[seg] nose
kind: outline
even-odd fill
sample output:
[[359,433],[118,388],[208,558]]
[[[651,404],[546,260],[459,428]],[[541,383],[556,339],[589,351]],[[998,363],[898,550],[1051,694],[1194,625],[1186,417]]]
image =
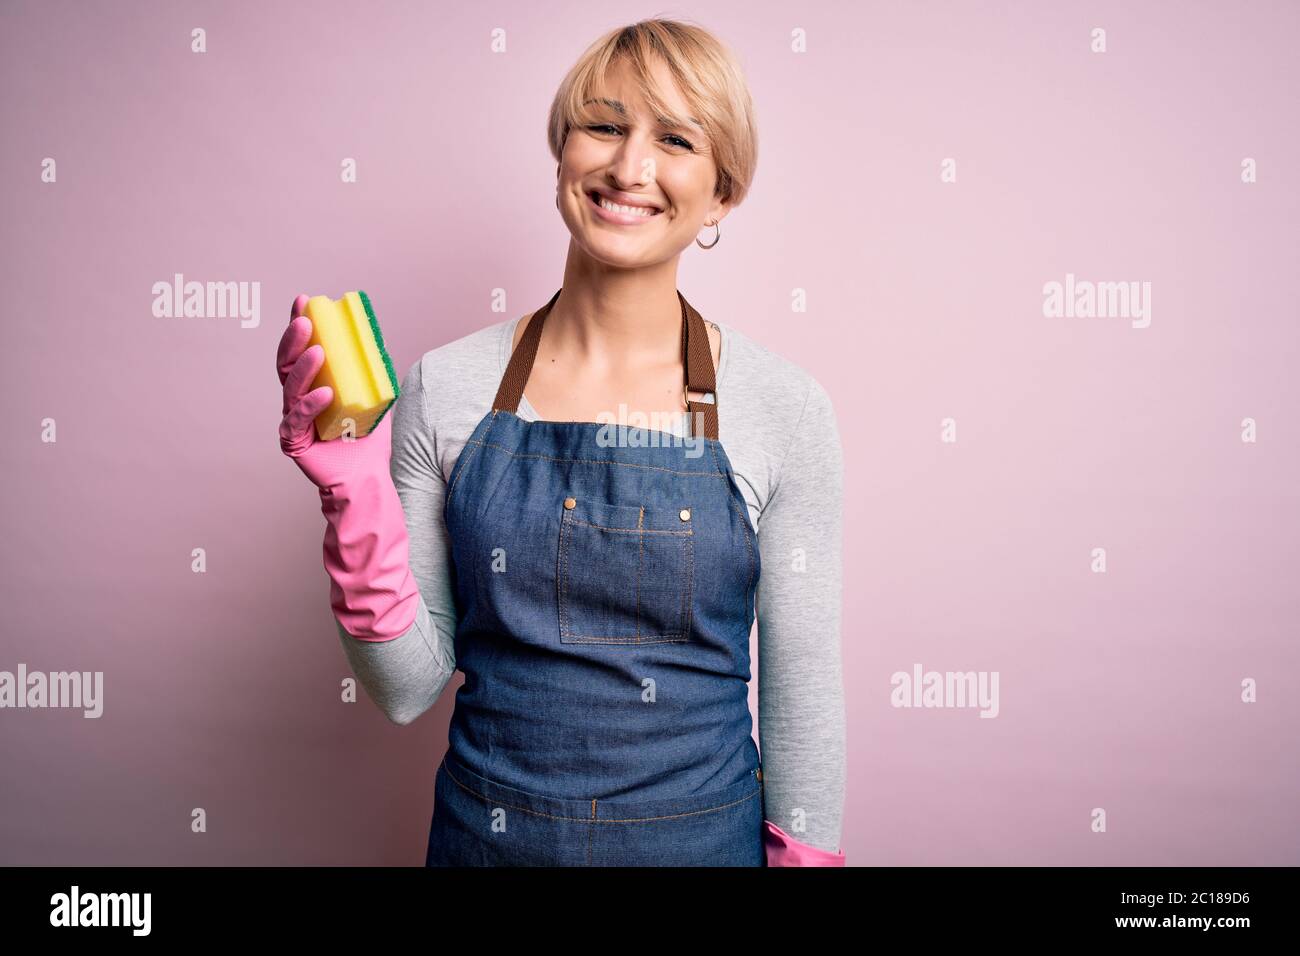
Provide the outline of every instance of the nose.
[[633,132],[623,138],[617,148],[611,164],[610,171],[618,188],[627,191],[652,183],[655,178],[655,163],[648,136],[639,132]]

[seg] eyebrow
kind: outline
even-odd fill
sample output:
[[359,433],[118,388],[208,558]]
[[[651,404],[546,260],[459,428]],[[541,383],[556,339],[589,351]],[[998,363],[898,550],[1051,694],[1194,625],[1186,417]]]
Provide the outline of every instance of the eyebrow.
[[[584,101],[584,105],[594,102],[599,102],[610,107],[622,116],[627,117],[627,109],[621,101],[601,98],[599,99],[589,99]],[[663,127],[680,129],[684,127],[679,123],[667,117],[661,116],[656,116],[656,121]],[[696,117],[687,117],[690,123],[694,124],[699,131],[703,133],[703,126]]]

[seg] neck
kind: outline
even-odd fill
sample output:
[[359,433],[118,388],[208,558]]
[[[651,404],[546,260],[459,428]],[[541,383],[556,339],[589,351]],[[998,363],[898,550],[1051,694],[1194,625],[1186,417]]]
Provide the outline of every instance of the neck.
[[575,249],[571,243],[561,293],[546,321],[547,333],[558,350],[574,355],[579,362],[594,358],[618,364],[670,361],[681,355],[682,309],[677,290],[677,257],[642,269],[612,268]]

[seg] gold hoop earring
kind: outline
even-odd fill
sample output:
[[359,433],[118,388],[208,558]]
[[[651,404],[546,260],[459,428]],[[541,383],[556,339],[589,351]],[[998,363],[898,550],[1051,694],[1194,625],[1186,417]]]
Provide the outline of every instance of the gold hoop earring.
[[695,241],[702,249],[709,249],[716,245],[720,238],[720,229],[717,221],[710,223],[706,223],[706,226],[711,225],[715,227],[715,238],[712,243],[706,245],[700,242],[698,235]]

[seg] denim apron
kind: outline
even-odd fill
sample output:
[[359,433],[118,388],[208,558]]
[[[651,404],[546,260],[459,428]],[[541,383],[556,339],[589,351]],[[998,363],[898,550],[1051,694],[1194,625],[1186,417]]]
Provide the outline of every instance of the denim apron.
[[457,617],[455,657],[466,678],[456,696],[446,755],[437,771],[426,866],[519,866],[763,866],[764,787],[748,702],[749,645],[760,566],[757,537],[718,434],[714,367],[703,320],[681,294],[685,390],[709,393],[700,401],[687,396],[688,436],[615,423],[526,421],[516,415],[548,314],[561,290],[533,317],[512,354],[491,410],[479,422],[448,476],[444,515],[450,541]]

